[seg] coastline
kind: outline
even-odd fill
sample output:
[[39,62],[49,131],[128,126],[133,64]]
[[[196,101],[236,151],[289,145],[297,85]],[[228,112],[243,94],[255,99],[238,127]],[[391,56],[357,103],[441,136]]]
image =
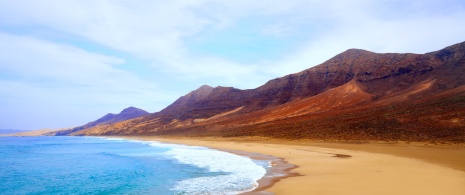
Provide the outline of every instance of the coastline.
[[[202,146],[234,153],[241,155],[247,154],[256,154],[272,156],[284,160],[297,167],[286,171],[289,175],[285,177],[260,183],[259,187],[253,191],[244,194],[342,194],[348,195],[354,194],[465,194],[465,164],[461,164],[460,158],[465,156],[465,150],[464,146],[454,147],[426,147],[397,144],[355,144],[290,141],[242,138],[201,138],[138,136],[116,136],[120,138]],[[450,164],[454,159],[459,161]],[[442,161],[435,158],[443,158]],[[288,177],[298,175],[297,177]]]
[[259,153],[251,152],[240,150],[230,149],[213,147],[206,145],[200,145],[184,142],[187,140],[181,141],[155,137],[139,136],[103,136],[109,138],[113,137],[127,139],[131,140],[150,141],[155,141],[164,143],[179,144],[194,146],[202,146],[234,154],[241,156],[245,156],[255,160],[264,160],[268,161],[272,163],[270,169],[262,178],[257,181],[258,185],[256,188],[251,191],[247,192],[239,193],[242,195],[265,195],[274,194],[266,191],[271,187],[278,182],[286,178],[300,176],[300,174],[290,171],[292,170],[298,167],[298,166],[289,163],[284,159],[276,157],[271,155],[267,155]]
[[[262,178],[257,181],[258,185],[257,188],[253,189],[252,191],[240,193],[242,195],[264,195],[273,194],[265,190],[271,187],[276,183],[286,178],[300,176],[300,174],[290,171],[299,167],[289,163],[284,159],[273,156],[236,150],[224,149],[212,148],[222,151],[242,156],[245,156],[255,160],[265,160],[272,163],[270,169]],[[174,143],[173,141],[169,143]]]

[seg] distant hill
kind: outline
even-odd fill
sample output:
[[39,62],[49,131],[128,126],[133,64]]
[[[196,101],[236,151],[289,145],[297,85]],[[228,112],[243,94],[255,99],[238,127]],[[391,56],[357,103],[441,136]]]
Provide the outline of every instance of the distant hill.
[[67,128],[54,129],[44,128],[45,129],[34,130],[22,132],[19,132],[14,134],[10,134],[10,135],[15,136],[43,136],[49,134],[51,134],[58,131],[67,130]]
[[67,135],[71,133],[85,129],[91,128],[92,127],[111,124],[130,119],[136,118],[150,114],[144,110],[138,108],[132,107],[128,107],[120,112],[119,114],[114,114],[110,113],[96,120],[97,121],[90,122],[84,125],[77,127],[65,130],[50,133],[47,135]]
[[28,131],[29,130],[25,130],[9,129],[0,129],[0,134],[9,134],[20,133]]
[[297,73],[274,79],[255,89],[242,90],[231,87],[217,87],[203,86],[187,94],[159,112],[135,119],[126,120],[111,124],[95,126],[74,131],[71,135],[168,135],[191,136],[260,136],[291,139],[354,140],[389,140],[465,142],[465,41],[434,52],[423,54],[376,53],[359,49],[350,49],[319,65]]

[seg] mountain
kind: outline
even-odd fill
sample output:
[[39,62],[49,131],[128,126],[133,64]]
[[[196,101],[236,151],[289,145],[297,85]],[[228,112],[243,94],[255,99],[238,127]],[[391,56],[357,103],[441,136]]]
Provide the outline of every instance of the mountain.
[[149,113],[144,110],[138,108],[132,107],[128,107],[120,112],[119,114],[114,114],[110,113],[97,120],[84,125],[87,128],[94,126],[101,125],[111,124],[117,122],[134,118],[140,117],[149,114]]
[[255,89],[243,90],[230,87],[215,87],[203,86],[180,98],[163,110],[140,118],[123,121],[109,125],[96,126],[74,132],[73,135],[96,135],[123,134],[201,136],[260,136],[294,139],[365,140],[448,141],[465,141],[465,42],[436,51],[424,54],[403,54],[389,53],[381,54],[358,49],[350,49],[319,65],[297,73],[274,79]]
[[52,129],[48,128],[43,128],[45,129],[32,130],[28,131],[20,132],[14,134],[10,134],[10,136],[39,136],[50,135],[54,135],[54,133],[59,131],[68,130],[69,128]]
[[141,117],[150,114],[144,110],[138,108],[132,107],[128,107],[120,112],[119,114],[115,114],[109,113],[93,122],[90,122],[82,126],[77,127],[60,131],[50,133],[53,135],[67,135],[80,130],[86,129],[97,126],[107,125],[111,124],[130,119]]

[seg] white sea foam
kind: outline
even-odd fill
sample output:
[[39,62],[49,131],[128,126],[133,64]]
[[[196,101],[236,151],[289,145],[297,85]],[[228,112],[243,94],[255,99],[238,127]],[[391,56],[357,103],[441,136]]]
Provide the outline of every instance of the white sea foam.
[[184,180],[177,183],[173,190],[180,191],[189,194],[235,194],[252,190],[258,186],[257,180],[261,178],[266,174],[266,170],[261,166],[258,165],[249,158],[203,147],[179,145],[173,144],[165,144],[157,142],[153,142],[149,144],[158,147],[170,148],[170,150],[164,153],[166,155],[177,160],[180,163],[192,165],[206,169],[211,172],[221,172],[226,174],[204,177],[200,177]]
[[[177,184],[172,190],[182,192],[182,194],[237,194],[243,192],[251,191],[258,186],[257,182],[260,178],[264,177],[266,173],[266,169],[256,163],[250,158],[229,153],[204,147],[162,143],[154,141],[142,141],[130,140],[119,138],[115,138],[97,137],[106,140],[118,141],[137,142],[160,148],[170,149],[162,154],[166,156],[166,157],[174,159],[180,163],[196,166],[208,170],[209,172],[224,173],[219,175],[193,178],[180,181]],[[144,156],[149,154],[143,153]]]
[[101,138],[105,140],[116,141],[122,141],[126,142],[129,141],[129,140],[121,138],[115,138],[101,137]]

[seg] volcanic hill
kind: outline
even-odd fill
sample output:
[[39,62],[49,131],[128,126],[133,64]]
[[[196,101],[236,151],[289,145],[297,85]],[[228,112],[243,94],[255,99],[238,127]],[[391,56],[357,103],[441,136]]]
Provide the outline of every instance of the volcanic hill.
[[350,49],[334,57],[319,65],[297,73],[274,79],[255,89],[243,90],[230,87],[211,87],[205,85],[181,97],[172,104],[159,112],[141,117],[104,125],[85,126],[77,131],[65,133],[72,135],[162,135],[189,136],[260,136],[290,139],[353,140],[389,140],[465,142],[465,41],[437,51],[424,54],[403,54],[389,53],[381,54],[358,49]]
[[84,125],[70,129],[54,132],[49,133],[49,135],[66,135],[82,130],[87,129],[98,126],[108,125],[134,118],[140,117],[150,114],[144,110],[138,108],[132,107],[128,107],[120,112],[119,114],[115,114],[109,113],[93,122],[90,122]]

